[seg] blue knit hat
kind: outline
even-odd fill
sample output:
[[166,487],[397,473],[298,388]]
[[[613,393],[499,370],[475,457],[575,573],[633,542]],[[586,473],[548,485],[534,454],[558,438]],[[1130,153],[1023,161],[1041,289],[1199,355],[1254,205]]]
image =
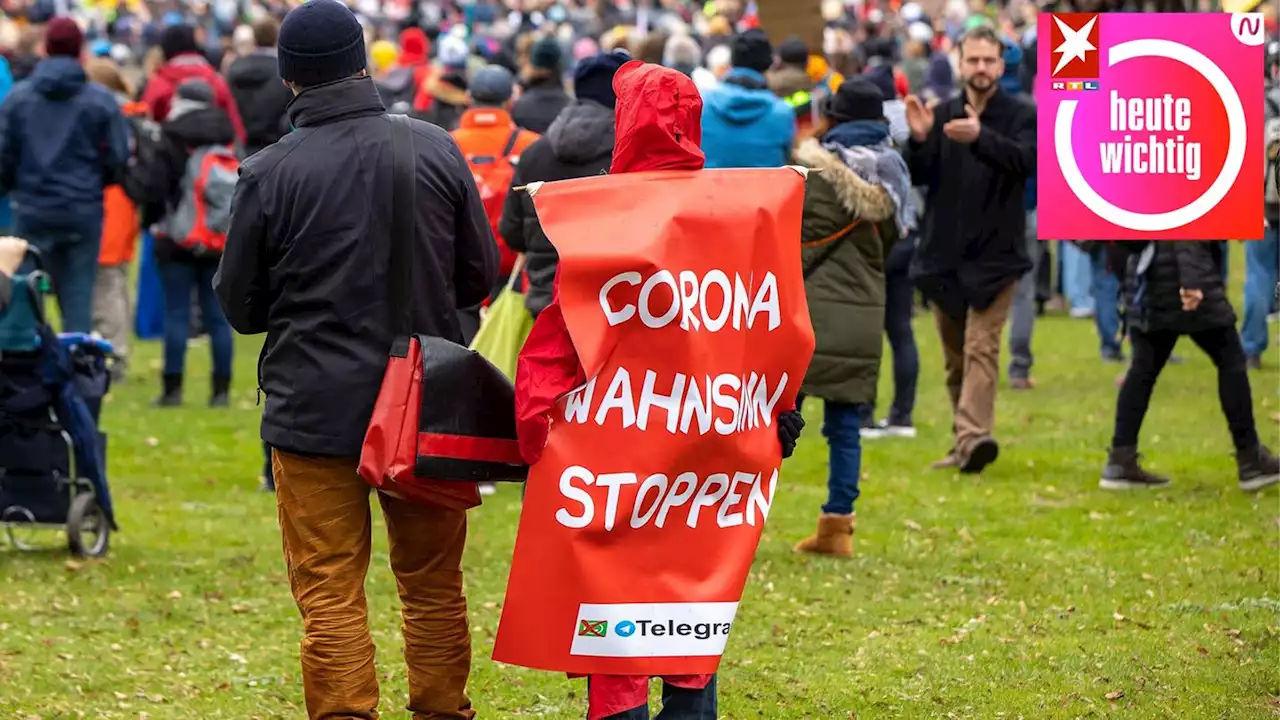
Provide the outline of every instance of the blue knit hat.
[[618,69],[633,58],[624,50],[616,50],[607,54],[603,53],[581,60],[574,69],[573,80],[574,94],[576,98],[591,100],[607,107],[614,108],[616,104],[616,97],[613,87],[613,79]]
[[367,61],[363,30],[358,20],[347,6],[335,0],[310,0],[288,12],[279,30],[277,52],[280,77],[286,81],[309,87],[339,80],[353,75],[366,68]]

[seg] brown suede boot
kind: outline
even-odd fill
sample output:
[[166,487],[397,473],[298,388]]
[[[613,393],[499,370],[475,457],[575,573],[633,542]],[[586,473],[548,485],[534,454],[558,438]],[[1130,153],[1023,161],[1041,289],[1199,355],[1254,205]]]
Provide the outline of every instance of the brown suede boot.
[[835,557],[850,557],[852,553],[852,540],[856,514],[838,515],[823,513],[818,519],[817,534],[800,542],[794,547],[795,551]]

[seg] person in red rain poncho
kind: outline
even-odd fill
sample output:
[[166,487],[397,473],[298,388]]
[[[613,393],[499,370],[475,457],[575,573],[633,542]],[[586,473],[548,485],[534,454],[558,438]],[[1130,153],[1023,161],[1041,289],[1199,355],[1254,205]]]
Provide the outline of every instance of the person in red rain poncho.
[[[675,70],[631,60],[617,71],[613,82],[616,95],[615,144],[610,173],[674,170],[703,170],[704,156],[700,148],[702,104],[697,88],[689,78]],[[559,304],[557,276],[552,302],[538,317],[518,360],[515,397],[518,437],[523,458],[532,465],[541,457],[550,430],[550,413],[560,398],[587,380],[574,348]],[[648,676],[591,675],[588,679],[588,720],[635,720],[648,717]],[[689,720],[708,720],[716,717],[716,684],[714,675],[663,676],[663,715],[670,713]],[[791,455],[804,424],[798,411],[781,412],[777,425],[784,458]]]

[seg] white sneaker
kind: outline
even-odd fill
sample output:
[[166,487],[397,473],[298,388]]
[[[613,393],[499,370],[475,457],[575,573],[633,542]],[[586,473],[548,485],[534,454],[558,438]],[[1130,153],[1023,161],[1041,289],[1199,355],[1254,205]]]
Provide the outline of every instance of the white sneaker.
[[889,437],[904,438],[916,438],[917,432],[913,425],[900,425],[890,424],[887,419],[880,421],[872,426],[860,428],[860,436],[865,439],[876,439]]
[[917,429],[912,425],[892,425],[884,423],[884,433],[886,437],[907,438],[915,438],[917,435]]
[[878,439],[886,436],[885,429],[880,423],[870,426],[865,426],[860,428],[860,437],[863,439]]
[[1094,317],[1094,310],[1089,308],[1071,308],[1069,311],[1069,317],[1076,319],[1089,319]]
[[496,495],[497,491],[496,483],[478,483],[479,494],[483,496],[489,496]]

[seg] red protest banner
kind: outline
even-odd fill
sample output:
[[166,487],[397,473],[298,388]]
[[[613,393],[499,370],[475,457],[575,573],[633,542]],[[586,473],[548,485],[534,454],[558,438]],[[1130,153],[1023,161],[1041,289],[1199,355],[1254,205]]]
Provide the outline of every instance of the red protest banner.
[[804,185],[802,173],[793,168],[629,173],[545,184],[531,189],[542,227],[560,254],[560,300],[568,330],[590,381],[562,399],[555,410],[545,453],[531,471],[493,659],[510,664],[580,674],[702,674],[716,672],[778,482],[781,453],[775,415],[792,408],[815,345],[801,275],[800,238]]

